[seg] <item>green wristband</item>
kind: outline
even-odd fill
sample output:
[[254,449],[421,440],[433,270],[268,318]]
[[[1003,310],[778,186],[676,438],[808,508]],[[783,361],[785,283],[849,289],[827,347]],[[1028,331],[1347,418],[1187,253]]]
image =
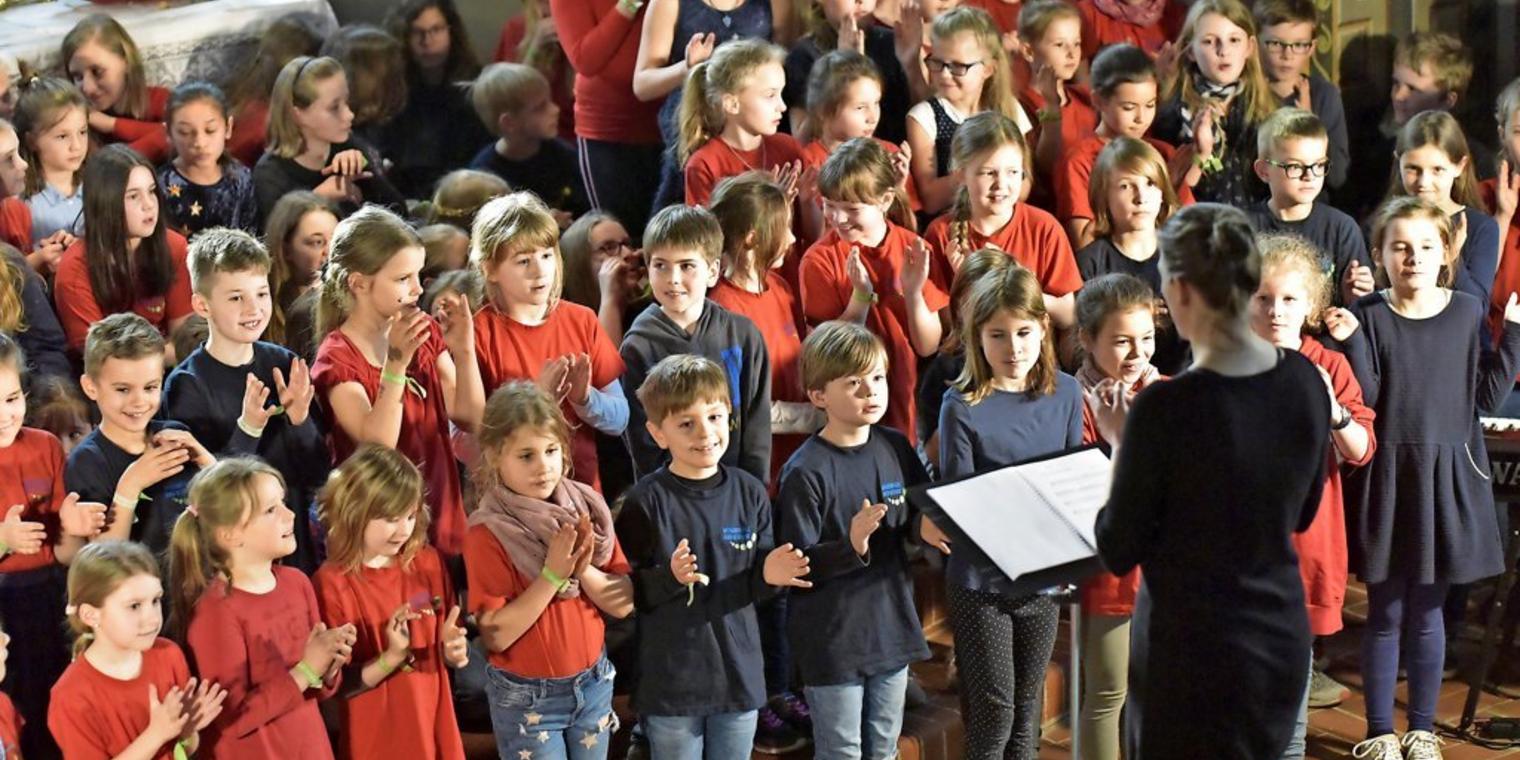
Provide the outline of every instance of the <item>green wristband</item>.
[[175,743],[173,754],[174,760],[189,760],[189,753],[185,746],[186,742],[182,740]]
[[555,588],[556,592],[562,592],[569,584],[569,580],[558,575],[545,565],[541,572],[541,576],[552,584]]
[[380,377],[382,382],[406,386],[408,380],[407,375],[391,373],[387,371],[382,371]]
[[377,658],[377,664],[379,665],[382,676],[387,676],[393,672],[397,666],[387,662],[385,653],[383,651]]
[[307,680],[308,688],[319,688],[323,686],[324,680],[313,668],[302,660],[295,667],[296,672]]

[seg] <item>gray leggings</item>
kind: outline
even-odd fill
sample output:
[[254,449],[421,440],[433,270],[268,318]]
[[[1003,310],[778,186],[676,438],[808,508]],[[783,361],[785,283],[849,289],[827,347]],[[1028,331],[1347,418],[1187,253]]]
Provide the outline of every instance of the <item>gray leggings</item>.
[[1053,652],[1059,613],[1057,605],[1048,596],[1037,595],[1015,598],[948,585],[949,614],[954,636],[966,726],[966,760],[1035,760],[1039,752],[1044,672]]

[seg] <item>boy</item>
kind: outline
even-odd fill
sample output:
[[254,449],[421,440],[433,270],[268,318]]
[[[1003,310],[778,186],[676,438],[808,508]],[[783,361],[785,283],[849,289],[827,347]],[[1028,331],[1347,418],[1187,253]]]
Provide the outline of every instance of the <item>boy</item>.
[[1312,70],[1318,24],[1318,13],[1313,0],[1257,0],[1253,9],[1260,40],[1259,52],[1261,65],[1272,90],[1285,105],[1310,110],[1322,121],[1329,138],[1329,156],[1328,185],[1333,190],[1341,189],[1346,180],[1350,166],[1350,152],[1344,107],[1339,88]]
[[553,101],[549,84],[538,71],[527,65],[510,63],[494,63],[482,70],[471,89],[474,108],[488,131],[498,136],[497,140],[479,151],[468,167],[496,174],[513,188],[531,190],[555,211],[562,228],[590,209],[582,182],[576,150],[558,137],[559,108]]
[[1299,108],[1283,107],[1267,118],[1257,130],[1258,157],[1254,164],[1256,175],[1270,187],[1270,199],[1244,209],[1259,232],[1284,232],[1302,237],[1316,246],[1328,265],[1333,263],[1335,288],[1333,299],[1336,306],[1348,305],[1375,289],[1370,256],[1360,230],[1350,215],[1315,200],[1322,192],[1329,166],[1334,164],[1328,154],[1330,142],[1324,125],[1313,113]]
[[86,396],[98,405],[101,423],[70,452],[65,471],[65,489],[79,493],[82,500],[110,504],[106,527],[94,540],[128,539],[145,544],[157,557],[165,555],[174,523],[187,505],[189,481],[196,471],[213,464],[213,456],[181,423],[153,419],[160,406],[165,341],[158,329],[141,316],[130,312],[112,315],[92,325],[86,336],[81,384]]
[[773,548],[771,507],[764,484],[746,471],[721,463],[729,440],[731,374],[710,359],[684,354],[663,358],[637,388],[638,400],[649,416],[644,426],[660,448],[670,452],[670,464],[644,477],[628,491],[616,530],[633,570],[641,675],[633,697],[654,757],[745,758],[752,752],[759,708],[766,700],[755,602],[775,597],[775,587],[807,588],[808,558],[788,544]]
[[904,541],[913,524],[905,489],[929,479],[908,438],[890,427],[878,426],[887,408],[887,354],[884,344],[861,325],[833,320],[820,325],[804,342],[801,363],[802,384],[812,404],[827,413],[827,425],[798,448],[782,470],[776,539],[801,548],[808,559],[813,589],[792,591],[788,603],[791,650],[812,715],[815,752],[820,757],[854,757],[879,760],[896,756],[911,662],[927,659],[929,654],[914,605]]
[[771,374],[767,350],[758,329],[749,319],[732,313],[705,298],[708,290],[715,285],[720,275],[722,231],[715,217],[706,208],[675,205],[660,210],[646,226],[644,252],[654,302],[633,321],[621,344],[620,353],[626,368],[621,385],[629,397],[630,416],[624,436],[638,478],[656,471],[669,458],[645,427],[645,411],[634,396],[655,363],[666,356],[688,353],[710,358],[724,368],[728,380],[731,429],[737,443],[726,452],[723,463],[741,468],[765,483],[768,478],[771,439],[770,428]]
[[219,456],[258,455],[284,474],[288,503],[296,514],[297,550],[287,562],[309,572],[316,570],[317,556],[308,525],[309,505],[329,474],[331,455],[310,411],[314,392],[308,365],[284,347],[258,340],[270,322],[272,307],[268,276],[272,262],[267,251],[255,238],[239,230],[218,228],[202,231],[189,246],[188,263],[194,311],[207,324],[207,341],[187,355],[166,379],[162,417],[184,424],[201,443]]

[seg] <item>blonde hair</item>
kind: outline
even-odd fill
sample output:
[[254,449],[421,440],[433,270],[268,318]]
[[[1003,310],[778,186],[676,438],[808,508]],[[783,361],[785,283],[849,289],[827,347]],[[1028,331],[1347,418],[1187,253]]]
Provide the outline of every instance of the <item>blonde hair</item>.
[[1333,287],[1332,278],[1322,260],[1322,254],[1313,244],[1300,236],[1288,233],[1265,233],[1257,235],[1257,246],[1261,254],[1261,272],[1264,280],[1271,271],[1295,271],[1301,273],[1308,298],[1308,310],[1304,327],[1311,329],[1318,328],[1322,313],[1330,306]]
[[881,89],[885,87],[882,73],[868,57],[853,50],[831,50],[812,64],[806,85],[807,134],[799,136],[799,140],[822,140],[826,131],[825,125],[837,115],[851,87],[859,80],[870,79]]
[[1137,174],[1144,177],[1159,188],[1162,194],[1162,202],[1156,220],[1157,228],[1181,206],[1169,177],[1165,160],[1155,148],[1146,141],[1127,137],[1118,137],[1109,141],[1100,152],[1091,171],[1088,193],[1090,206],[1093,213],[1092,232],[1098,239],[1113,233],[1111,212],[1108,206],[1107,195],[1116,175],[1122,172]]
[[820,169],[818,176],[818,189],[823,198],[836,202],[873,204],[880,203],[885,197],[891,200],[887,215],[892,222],[911,231],[916,230],[916,221],[899,186],[899,178],[891,157],[875,138],[854,138],[843,143],[832,151]]
[[141,120],[148,117],[149,93],[141,55],[137,46],[128,32],[111,16],[102,13],[91,15],[79,21],[63,39],[61,47],[61,62],[66,70],[70,61],[79,49],[92,42],[97,44],[123,59],[126,68],[122,96],[111,111],[116,114]]
[[723,245],[723,232],[719,222],[712,212],[703,207],[690,207],[674,204],[659,210],[646,226],[643,246],[646,264],[655,251],[665,249],[699,252],[710,265],[715,265],[720,261]]
[[[1196,67],[1192,64],[1191,49],[1198,24],[1203,16],[1211,13],[1222,17],[1245,32],[1250,39],[1256,39],[1257,31],[1253,16],[1248,8],[1238,0],[1198,0],[1190,7],[1176,45],[1183,53],[1183,62],[1177,66],[1177,72],[1164,89],[1163,98],[1179,98],[1193,114],[1206,104],[1195,83]],[[1246,124],[1258,124],[1280,106],[1268,84],[1258,55],[1249,55],[1245,57],[1244,69],[1239,80],[1241,87],[1235,98],[1244,98]]]
[[416,521],[413,533],[403,545],[398,560],[402,567],[407,567],[427,543],[429,512],[423,500],[423,478],[415,464],[393,448],[375,444],[363,444],[331,474],[317,496],[319,520],[327,533],[327,560],[349,573],[357,570],[364,561],[364,534],[369,521],[397,519],[415,513]]
[[[489,279],[489,272],[509,257],[525,252],[552,249],[555,255],[555,271],[549,294],[548,311],[552,312],[559,302],[564,285],[564,267],[559,248],[559,226],[551,211],[537,196],[530,192],[521,191],[496,198],[485,204],[476,215],[471,232],[471,261],[480,271],[483,278]],[[500,308],[507,306],[499,302],[498,288],[488,288],[488,298]]]
[[684,165],[687,159],[709,140],[721,132],[727,117],[722,108],[722,98],[727,95],[735,95],[744,87],[749,77],[760,67],[772,64],[781,66],[785,56],[783,49],[765,40],[746,38],[724,43],[717,48],[709,59],[692,68],[683,86],[679,112],[679,141],[677,145],[679,163]]
[[953,386],[974,406],[992,393],[994,372],[985,355],[980,332],[986,323],[1004,311],[1012,312],[1016,318],[1034,321],[1042,325],[1042,344],[1039,358],[1027,375],[1025,396],[1033,398],[1054,393],[1059,372],[1056,363],[1054,344],[1041,286],[1033,273],[1022,265],[990,272],[974,285],[971,292],[960,306],[962,341],[965,348],[965,366]]
[[800,371],[803,391],[823,390],[829,382],[839,378],[863,375],[879,363],[885,371],[890,362],[885,346],[877,336],[858,323],[836,320],[821,323],[803,341],[800,359]]
[[1445,288],[1454,280],[1455,267],[1460,265],[1460,250],[1454,246],[1454,232],[1450,218],[1437,206],[1417,196],[1399,196],[1388,200],[1374,212],[1370,225],[1371,233],[1370,238],[1375,267],[1380,281],[1386,282],[1386,274],[1382,268],[1381,254],[1388,228],[1393,221],[1405,219],[1426,220],[1435,225],[1445,250],[1442,266],[1438,274],[1437,284]]
[[[750,171],[720,180],[710,199],[709,206],[722,231],[724,261],[730,270],[763,281],[771,268],[788,253],[781,245],[791,225],[791,203],[769,172]],[[754,234],[753,244],[749,240],[749,234]]]
[[985,247],[966,256],[953,275],[949,291],[948,323],[940,348],[940,354],[955,355],[964,352],[960,322],[962,315],[962,306],[977,283],[994,272],[999,272],[1006,268],[1023,266],[1008,253],[994,247]]
[[189,507],[176,519],[171,536],[169,551],[173,599],[172,610],[176,637],[183,642],[198,601],[212,582],[219,578],[231,583],[230,553],[215,539],[217,531],[244,525],[258,507],[257,478],[262,475],[273,478],[283,491],[286,483],[279,471],[261,460],[251,457],[222,458],[193,476],[189,488]]
[[721,402],[732,409],[731,390],[727,374],[717,363],[704,357],[690,354],[678,354],[665,357],[654,366],[636,392],[637,399],[644,409],[649,422],[658,426],[668,416],[703,402]]
[[1013,82],[1008,55],[1002,44],[1001,33],[990,15],[981,8],[964,5],[940,14],[931,24],[931,40],[943,41],[962,33],[973,33],[983,50],[983,64],[992,73],[984,83],[978,104],[980,110],[996,112],[1015,121],[1021,109],[1013,93]]
[[[951,142],[951,172],[959,172],[979,157],[1007,146],[1017,147],[1026,164],[1021,168],[1026,176],[1033,171],[1033,166],[1027,164],[1027,144],[1017,125],[1005,116],[992,112],[983,112],[967,118],[957,130]],[[969,190],[965,182],[960,182],[949,212],[949,233],[954,244],[964,251],[970,249],[970,225],[972,210]]]
[[329,257],[323,272],[316,312],[317,341],[346,321],[353,304],[350,275],[375,275],[399,252],[408,248],[422,248],[422,243],[416,232],[398,216],[381,206],[367,205],[340,222],[334,230]]
[[1473,76],[1474,66],[1471,51],[1457,38],[1442,32],[1421,31],[1412,33],[1399,41],[1395,48],[1393,63],[1405,66],[1418,73],[1425,65],[1429,65],[1432,76],[1444,92],[1455,93],[1459,98],[1464,96]]
[[110,315],[91,325],[87,332],[83,353],[83,367],[86,375],[94,378],[108,359],[134,360],[162,354],[165,343],[164,338],[157,328],[135,312],[124,312]]
[[28,329],[22,296],[28,274],[15,262],[21,255],[16,249],[8,244],[0,243],[0,331],[14,335],[19,335]]
[[1310,111],[1294,107],[1282,107],[1275,111],[1258,127],[1257,138],[1257,152],[1259,157],[1264,158],[1270,156],[1280,143],[1295,139],[1315,139],[1328,141],[1328,133],[1322,121]]
[[426,217],[427,224],[447,223],[469,233],[479,210],[489,201],[512,192],[511,188],[505,180],[492,173],[471,169],[460,169],[449,172],[438,180]]
[[127,581],[135,577],[145,575],[160,578],[160,566],[146,546],[122,539],[87,544],[78,551],[69,565],[67,576],[67,600],[66,621],[76,636],[72,649],[74,657],[78,657],[95,638],[94,630],[84,622],[80,614],[80,608],[85,605],[101,608],[112,594]]
[[287,62],[277,78],[270,96],[267,135],[267,150],[273,155],[284,158],[294,158],[306,150],[306,140],[294,118],[294,110],[309,108],[317,98],[316,87],[318,83],[346,74],[340,62],[330,57],[299,56]]
[[504,384],[491,394],[483,411],[476,439],[483,454],[479,459],[474,479],[477,483],[500,484],[498,465],[502,447],[518,429],[527,428],[550,435],[559,441],[563,454],[564,471],[561,477],[569,477],[573,471],[571,429],[559,405],[532,381],[516,380]]
[[1076,7],[1062,0],[1033,0],[1022,5],[1018,17],[1018,32],[1020,40],[1031,45],[1039,43],[1053,23],[1064,18],[1081,22],[1081,16]]
[[220,227],[201,231],[188,245],[188,267],[192,291],[204,297],[211,296],[212,280],[215,274],[256,271],[267,278],[271,268],[270,254],[257,239],[243,230]]
[[1453,163],[1465,162],[1461,172],[1455,179],[1451,188],[1451,200],[1465,206],[1482,208],[1477,185],[1474,160],[1463,131],[1456,119],[1447,111],[1424,111],[1413,116],[1399,131],[1395,145],[1395,161],[1390,187],[1389,198],[1408,195],[1403,182],[1399,161],[1406,152],[1428,146],[1436,147]]
[[526,64],[499,62],[486,66],[470,86],[470,99],[475,112],[491,135],[500,135],[500,116],[517,113],[529,105],[536,96],[548,95],[551,91],[550,84],[540,71]]
[[[38,76],[23,65],[23,74],[18,88],[19,94],[13,114],[13,125],[18,135],[19,153],[27,165],[24,191],[27,196],[40,192],[45,185],[40,160],[32,142],[66,118],[69,109],[77,109],[87,117],[89,106],[88,102],[77,87],[67,80]],[[84,161],[74,173],[73,180],[77,192],[82,183]]]

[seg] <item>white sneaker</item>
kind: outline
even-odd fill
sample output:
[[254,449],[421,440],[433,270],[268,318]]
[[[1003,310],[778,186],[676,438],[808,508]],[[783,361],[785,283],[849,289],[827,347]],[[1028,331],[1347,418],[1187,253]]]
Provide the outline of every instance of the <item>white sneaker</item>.
[[1352,749],[1352,757],[1358,760],[1406,760],[1401,750],[1398,738],[1393,734],[1386,734],[1357,743]]
[[1442,760],[1443,756],[1440,748],[1445,742],[1439,737],[1428,731],[1410,731],[1404,735],[1401,741],[1401,745],[1405,753],[1405,760]]

